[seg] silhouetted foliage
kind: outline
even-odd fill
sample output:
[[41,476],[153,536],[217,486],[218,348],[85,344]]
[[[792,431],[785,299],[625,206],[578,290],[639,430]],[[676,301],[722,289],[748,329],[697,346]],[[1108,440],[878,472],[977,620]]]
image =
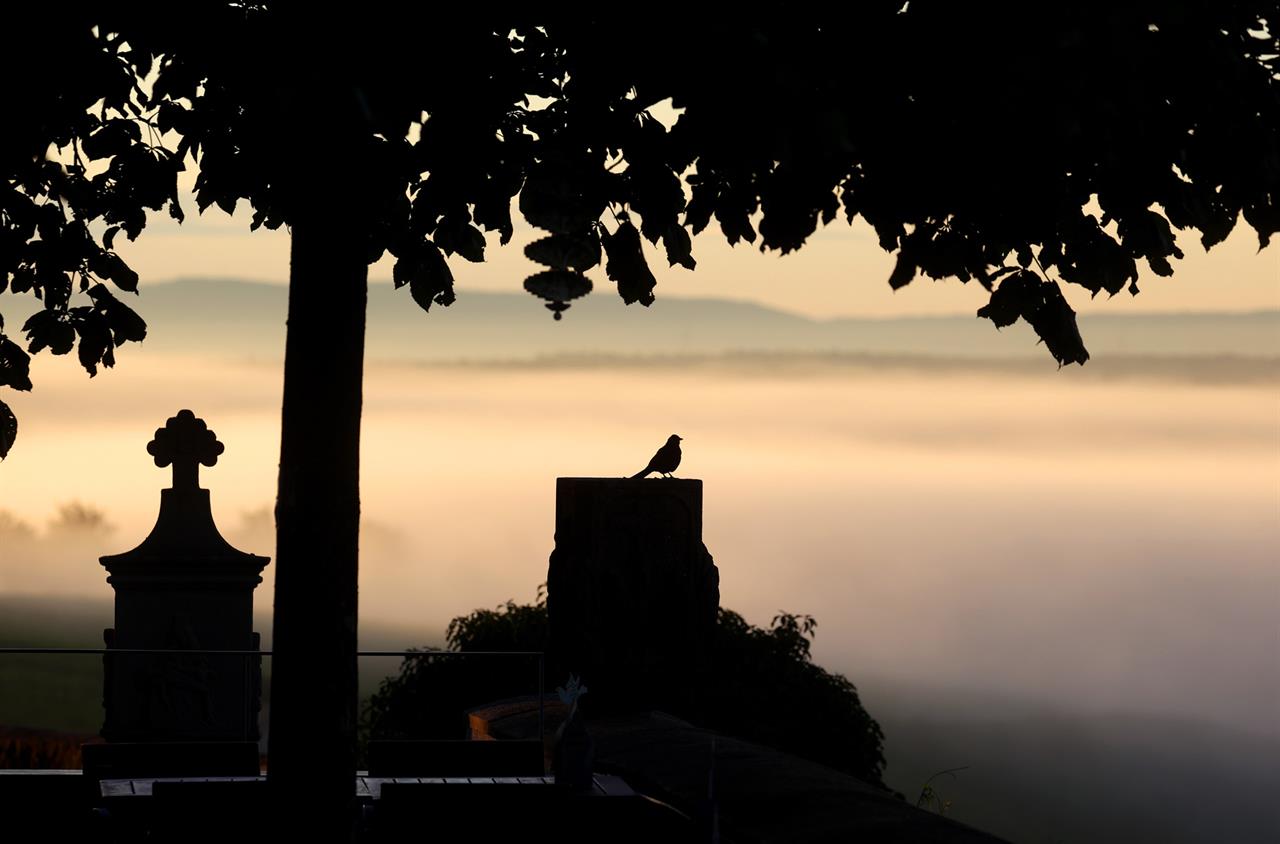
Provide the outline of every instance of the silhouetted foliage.
[[[426,656],[405,658],[399,676],[385,680],[369,702],[362,716],[366,733],[372,738],[464,738],[467,734],[466,710],[500,699],[537,693],[537,660],[515,657],[501,660]],[[451,620],[445,632],[448,649],[457,652],[502,651],[542,651],[547,639],[548,623],[542,591],[535,605],[519,605],[512,601],[493,609],[479,609]]]
[[[849,773],[868,782],[882,785],[884,737],[877,722],[864,710],[855,687],[845,676],[829,672],[811,662],[810,645],[818,624],[811,616],[778,613],[768,630],[747,623],[739,614],[720,608],[710,669],[701,679],[695,711],[673,713],[701,726],[777,748]],[[462,737],[465,733],[464,710],[526,692],[529,684],[507,665],[498,673],[463,658],[420,659],[406,658],[399,675],[384,681],[365,712],[367,728],[378,738]],[[544,650],[547,642],[547,612],[543,601],[522,605],[510,601],[495,609],[479,609],[451,621],[447,632],[448,647],[454,651]]]
[[548,624],[544,587],[540,587],[538,597],[534,604],[517,604],[510,600],[495,609],[478,609],[469,614],[453,618],[446,629],[446,643],[450,649],[460,651],[543,650],[547,640]]
[[48,523],[48,530],[51,538],[96,537],[100,538],[111,534],[115,529],[102,510],[78,501],[72,501],[58,506],[57,515]]
[[[286,149],[319,143],[359,158],[345,161],[368,225],[348,245],[372,261],[389,251],[396,259],[393,277],[423,309],[455,299],[448,257],[483,261],[486,230],[511,239],[513,198],[527,222],[550,233],[525,251],[546,268],[525,283],[560,316],[568,301],[593,289],[584,273],[600,263],[625,302],[652,303],[656,283],[641,242],[661,243],[669,264],[694,268],[690,238],[716,221],[724,237],[784,253],[800,248],[820,224],[862,216],[899,260],[888,281],[897,288],[917,277],[977,279],[993,296],[981,313],[999,326],[1025,318],[1061,364],[1088,359],[1058,279],[1112,295],[1135,283],[1139,258],[1160,275],[1171,275],[1175,229],[1195,229],[1206,248],[1224,240],[1242,214],[1264,247],[1280,226],[1280,25],[1272,2],[1072,3],[1038,9],[1036,16],[894,0],[863,5],[849,24],[789,19],[764,25],[737,19],[682,22],[680,39],[698,47],[678,63],[656,46],[673,38],[666,20],[550,15],[538,22],[465,16],[444,25],[428,10],[376,2],[337,24],[285,3],[195,2],[179,22],[146,4],[56,6],[15,33],[1,69],[17,120],[5,137],[0,288],[40,296],[45,309],[24,324],[28,350],[0,337],[0,386],[28,389],[26,353],[76,351],[88,373],[114,364],[114,346],[145,337],[145,324],[105,286],[135,294],[140,279],[113,248],[119,234],[136,239],[151,209],[182,219],[176,178],[189,162],[197,163],[196,206],[232,211],[243,198],[254,207],[252,228],[284,226],[312,193]],[[682,112],[670,131],[653,116],[652,106],[666,100]],[[305,126],[289,122],[319,99],[332,101]],[[0,423],[0,456],[14,436],[7,416]],[[43,61],[49,42],[59,45],[58,62]]]
[[883,735],[878,723],[864,710],[854,684],[841,674],[829,672],[812,662],[809,646],[817,628],[813,617],[779,613],[768,630],[749,624],[733,610],[719,609],[712,671],[702,691],[706,726],[809,758],[879,785],[884,768]]

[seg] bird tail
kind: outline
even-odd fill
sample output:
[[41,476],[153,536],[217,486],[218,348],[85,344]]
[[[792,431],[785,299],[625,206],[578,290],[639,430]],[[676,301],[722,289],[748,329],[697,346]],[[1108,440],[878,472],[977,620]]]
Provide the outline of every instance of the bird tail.
[[645,477],[653,470],[647,467],[639,473],[633,475],[628,479],[641,479]]

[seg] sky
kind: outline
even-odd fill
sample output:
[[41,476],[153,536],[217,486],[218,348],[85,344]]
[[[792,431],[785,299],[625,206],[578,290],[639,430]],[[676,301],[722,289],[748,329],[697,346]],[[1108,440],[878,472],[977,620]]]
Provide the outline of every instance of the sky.
[[[658,296],[716,297],[746,300],[814,317],[971,314],[986,302],[985,293],[977,283],[965,285],[953,280],[937,282],[921,277],[896,293],[886,284],[895,258],[879,248],[873,231],[859,218],[851,227],[840,220],[819,230],[802,249],[788,255],[764,254],[750,245],[727,246],[715,223],[693,242],[698,269],[669,268],[661,251],[646,244],[649,263],[659,281]],[[1161,279],[1140,263],[1139,295],[1100,296],[1092,301],[1085,290],[1063,284],[1070,303],[1080,311],[1134,312],[1231,311],[1280,308],[1280,244],[1260,252],[1256,236],[1242,221],[1227,241],[1207,253],[1195,238],[1184,233],[1177,239],[1186,259],[1175,262],[1175,277]],[[179,225],[164,214],[151,214],[145,234],[134,244],[118,238],[119,250],[146,282],[188,277],[239,278],[286,283],[288,276],[288,237],[284,230],[248,232],[249,211],[242,205],[233,218],[214,207],[197,216],[194,201],[187,193],[188,222]],[[456,257],[451,262],[460,296],[469,290],[519,292],[525,277],[540,268],[523,256],[523,245],[542,235],[521,222],[511,243],[502,248],[491,234],[484,264],[470,264]],[[370,269],[372,280],[390,282],[391,262],[386,258]],[[612,287],[599,268],[590,273],[598,295]]]
[[[763,626],[780,610],[818,618],[815,659],[856,682],[873,715],[892,687],[942,688],[1090,713],[1176,716],[1271,739],[1280,738],[1280,566],[1280,385],[1275,377],[1241,379],[1223,359],[1220,378],[1078,378],[1075,371],[949,369],[754,365],[751,369],[660,365],[585,369],[553,365],[472,367],[371,362],[367,367],[362,450],[361,619],[416,632],[401,647],[434,644],[448,619],[477,607],[533,599],[552,548],[556,476],[632,474],[673,431],[685,437],[681,475],[705,482],[704,540],[720,568],[722,604]],[[0,593],[111,598],[97,555],[124,552],[147,535],[167,476],[144,453],[150,434],[181,406],[197,410],[228,448],[215,468],[201,470],[221,532],[244,551],[274,555],[271,514],[279,443],[280,364],[236,359],[222,350],[189,347],[177,356],[143,345],[90,383],[72,360],[38,356],[32,368],[37,390],[14,399],[22,427],[16,449],[0,467]],[[815,318],[972,315],[987,299],[979,285],[920,278],[896,293],[886,283],[894,262],[863,222],[826,226],[789,257],[726,245],[715,230],[694,238],[695,272],[669,267],[658,249],[646,248],[660,296],[741,299]],[[1185,256],[1169,280],[1141,269],[1140,296],[1097,297],[1065,284],[1067,300],[1083,314],[1280,310],[1280,243],[1264,251],[1245,225],[1207,254],[1193,237],[1178,237]],[[139,241],[116,246],[147,286],[193,277],[287,283],[288,233],[248,230],[249,212],[196,214],[187,173],[184,225],[154,213]],[[487,263],[451,262],[460,298],[474,291],[516,292],[535,267],[521,249],[540,234],[520,223],[510,246],[490,236]],[[256,606],[270,607],[275,567],[267,566]],[[103,523],[78,524],[72,504],[102,513]],[[370,268],[374,283],[390,283],[389,260]],[[612,296],[612,285],[595,269],[596,296]]]
[[[722,567],[724,604],[763,624],[779,609],[812,613],[822,622],[816,653],[840,671],[893,675],[1068,699],[1077,705],[1169,710],[1269,731],[1280,688],[1273,661],[1280,592],[1274,561],[1280,552],[1280,403],[1273,383],[1103,382],[1030,374],[784,370],[747,373],[496,368],[485,372],[372,364],[366,374],[363,489],[366,554],[361,584],[365,617],[438,629],[452,615],[512,598],[526,601],[545,578],[557,475],[630,475],[673,430],[687,438],[685,472],[707,483],[706,541]],[[23,427],[16,450],[0,469],[0,508],[35,531],[23,554],[46,562],[25,567],[14,542],[0,552],[0,590],[109,596],[93,554],[72,558],[51,551],[58,506],[77,500],[102,510],[115,529],[100,553],[120,552],[146,535],[162,477],[142,451],[150,432],[181,406],[194,406],[229,447],[218,467],[204,473],[223,532],[256,553],[272,554],[269,518],[278,445],[279,364],[232,361],[212,350],[189,349],[185,358],[162,357],[144,345],[90,384],[70,360],[38,356],[32,373],[38,388],[17,406]],[[890,263],[864,229],[838,224],[786,259],[698,239],[699,270],[659,272],[661,295],[726,296],[824,317],[970,313],[982,303],[978,287],[919,281],[894,295],[885,283]],[[184,276],[238,277],[281,282],[287,277],[287,235],[243,232],[244,224],[213,210],[180,228],[160,220],[124,252],[147,284]],[[1175,279],[1147,281],[1136,304],[1125,294],[1090,307],[1163,311],[1280,308],[1277,247],[1261,254],[1246,231],[1206,256],[1192,243]],[[460,291],[517,289],[529,266],[517,248],[506,248],[481,267],[454,262]],[[271,569],[259,605],[269,602]]]
[[[362,440],[360,618],[381,649],[439,645],[447,620],[477,608],[534,599],[552,551],[556,477],[632,475],[672,432],[684,436],[681,475],[704,481],[704,540],[720,570],[721,604],[763,627],[781,610],[817,618],[814,661],[853,680],[868,711],[885,726],[889,782],[906,793],[939,769],[974,763],[963,785],[948,785],[961,821],[983,800],[1026,808],[1039,831],[1052,806],[1086,798],[1140,824],[1171,778],[1190,777],[1193,794],[1232,789],[1207,780],[1223,769],[1241,783],[1259,779],[1248,760],[1219,760],[1229,747],[1267,748],[1280,739],[1280,384],[1280,339],[1200,338],[1203,349],[1247,349],[1248,361],[1217,355],[1112,366],[1107,348],[1128,354],[1123,326],[1086,367],[1056,368],[1047,356],[1004,369],[960,360],[887,364],[876,359],[620,360],[591,367],[546,360],[456,365],[458,334],[431,329],[464,314],[459,307],[434,310],[366,364]],[[182,406],[196,410],[227,447],[216,466],[200,471],[222,534],[243,551],[274,556],[272,511],[279,449],[280,361],[248,349],[283,348],[285,313],[201,338],[155,325],[152,340],[120,350],[120,364],[89,381],[73,359],[35,356],[32,393],[7,396],[20,418],[19,442],[0,468],[0,595],[112,599],[98,556],[126,551],[147,536],[170,472],[156,468],[144,449],[154,430]],[[1035,352],[1027,330],[996,333],[972,318],[986,297],[978,285],[920,280],[895,293],[886,284],[892,261],[864,225],[821,229],[799,253],[784,257],[723,245],[712,231],[695,239],[696,272],[668,268],[658,251],[648,250],[660,297],[725,297],[825,319],[960,314],[1021,354]],[[1084,314],[1280,310],[1280,244],[1260,253],[1250,230],[1239,229],[1208,255],[1188,237],[1172,280],[1142,274],[1142,295],[1092,299],[1066,285],[1069,301]],[[214,208],[180,226],[157,214],[136,243],[116,241],[147,289],[182,278],[244,279],[284,285],[288,275],[288,234],[247,231],[247,213],[231,218]],[[485,265],[451,261],[460,298],[477,291],[517,292],[532,267],[520,250],[536,233],[520,226],[509,248],[491,241]],[[560,324],[531,302],[527,315],[546,331],[579,326],[594,313],[578,307]],[[1146,771],[1175,742],[1187,759],[1134,784],[1123,771]],[[1076,741],[1069,724],[1106,725],[1107,747]],[[254,596],[258,611],[270,611],[275,563]],[[1001,763],[986,730],[1019,742]],[[1131,725],[1163,725],[1149,748]],[[1191,804],[1161,811],[1175,823],[1196,813]],[[401,342],[416,342],[411,361],[393,357]],[[372,267],[373,282],[389,284],[390,265]],[[615,295],[597,268],[595,297]],[[661,303],[632,322],[667,318]],[[1062,746],[1060,765],[1033,751]],[[365,670],[394,671],[393,660],[372,660]],[[674,317],[664,337],[690,330]],[[1083,321],[1086,343],[1103,328]],[[1213,796],[1229,812],[1233,793]],[[1012,782],[1034,796],[1023,805]],[[5,294],[0,312],[17,316]]]

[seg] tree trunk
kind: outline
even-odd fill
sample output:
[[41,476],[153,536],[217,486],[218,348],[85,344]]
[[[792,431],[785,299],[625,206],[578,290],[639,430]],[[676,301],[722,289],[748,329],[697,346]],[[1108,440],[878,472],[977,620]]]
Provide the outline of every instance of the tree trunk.
[[309,829],[319,835],[310,840],[341,840],[353,817],[357,692],[357,594],[359,514],[359,452],[367,282],[364,238],[353,220],[360,211],[331,193],[296,214],[292,228],[291,269],[284,377],[280,469],[276,510],[277,548],[269,746],[269,778],[275,800],[293,833]]

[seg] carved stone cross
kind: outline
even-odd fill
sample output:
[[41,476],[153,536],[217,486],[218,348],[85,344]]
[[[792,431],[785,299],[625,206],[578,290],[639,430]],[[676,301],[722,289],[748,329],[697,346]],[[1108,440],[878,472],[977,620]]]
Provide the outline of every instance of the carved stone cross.
[[[146,449],[160,468],[172,466],[172,487],[159,490],[160,506],[152,531],[132,551],[99,557],[115,594],[115,625],[104,633],[108,649],[135,649],[257,651],[261,643],[253,628],[253,593],[268,559],[235,549],[221,535],[213,519],[210,491],[199,486],[199,465],[214,467],[225,448],[211,429],[190,410],[183,409],[156,430]],[[121,655],[104,653],[104,739],[119,743],[104,759],[119,759],[118,768],[143,768],[161,758],[145,748],[156,742],[257,742],[261,689],[261,661],[251,655],[177,654]],[[209,761],[193,744],[189,749],[196,767]],[[256,748],[250,745],[252,770],[258,769]]]
[[158,467],[173,466],[173,489],[198,489],[198,466],[202,464],[211,468],[216,464],[218,456],[224,452],[224,446],[203,420],[196,417],[192,411],[184,409],[166,421],[165,426],[156,430],[154,439],[148,443],[147,450]]

